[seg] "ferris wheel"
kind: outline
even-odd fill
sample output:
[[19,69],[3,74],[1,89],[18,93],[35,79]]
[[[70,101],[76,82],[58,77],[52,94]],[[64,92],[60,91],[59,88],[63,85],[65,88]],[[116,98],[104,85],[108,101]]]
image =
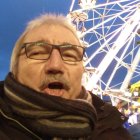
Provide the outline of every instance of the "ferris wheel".
[[78,34],[86,47],[85,62],[86,72],[85,76],[86,82],[84,83],[87,89],[92,90],[98,85],[103,90],[118,89],[122,90],[126,90],[128,86],[131,82],[135,82],[140,80],[140,0],[78,0],[72,0],[72,1],[68,15],[67,15],[74,24],[78,31]]

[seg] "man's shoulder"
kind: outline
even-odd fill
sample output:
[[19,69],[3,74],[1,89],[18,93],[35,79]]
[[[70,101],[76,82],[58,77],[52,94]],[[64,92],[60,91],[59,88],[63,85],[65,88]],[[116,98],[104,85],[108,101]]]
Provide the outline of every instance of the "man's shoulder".
[[114,129],[123,125],[123,123],[128,119],[121,113],[120,113],[116,107],[111,105],[112,104],[106,103],[98,97],[96,95],[92,95],[93,100],[93,104],[97,112],[98,120],[98,125],[100,126],[104,126],[105,128],[103,129],[108,128],[112,128]]
[[12,140],[10,139],[15,140],[37,140],[37,138],[35,137],[27,131],[25,130],[20,126],[13,121],[13,122],[7,119],[2,117],[1,115],[0,117],[0,140]]
[[[119,112],[117,108],[105,102],[97,96],[96,95],[92,95],[93,100],[93,104],[96,109],[97,113],[98,121],[97,121],[95,133],[93,135],[95,134],[96,138],[100,140],[100,139],[105,140],[110,139],[108,138],[112,137],[112,139],[116,140],[121,138],[123,140],[127,140],[125,139],[131,140],[131,137],[127,130],[123,127],[124,122],[128,119],[123,115],[123,114]],[[123,133],[120,137],[119,133]]]
[[98,111],[100,108],[101,107],[106,103],[100,98],[94,94],[90,92],[92,99],[92,103],[96,109]]

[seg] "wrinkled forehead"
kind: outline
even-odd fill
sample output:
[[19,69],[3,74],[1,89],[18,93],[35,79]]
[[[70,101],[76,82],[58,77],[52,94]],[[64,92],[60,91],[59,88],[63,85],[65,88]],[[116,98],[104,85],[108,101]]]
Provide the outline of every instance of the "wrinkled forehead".
[[80,45],[80,42],[78,37],[76,33],[77,32],[75,32],[69,28],[62,25],[53,24],[49,25],[48,24],[44,24],[31,30],[27,33],[24,39],[24,43],[27,42],[33,42],[43,40],[43,41],[47,41],[49,43],[58,44],[66,42],[77,45]]

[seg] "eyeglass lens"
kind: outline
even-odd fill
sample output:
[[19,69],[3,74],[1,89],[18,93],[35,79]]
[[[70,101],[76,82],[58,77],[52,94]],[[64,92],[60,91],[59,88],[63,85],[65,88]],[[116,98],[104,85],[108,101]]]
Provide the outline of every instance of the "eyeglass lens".
[[49,59],[50,55],[54,48],[58,49],[60,53],[63,60],[66,61],[78,61],[82,60],[83,54],[84,49],[81,47],[74,45],[69,44],[65,45],[53,45],[45,43],[30,43],[32,44],[28,43],[30,44],[26,44],[26,53],[28,58],[40,60],[45,60]]

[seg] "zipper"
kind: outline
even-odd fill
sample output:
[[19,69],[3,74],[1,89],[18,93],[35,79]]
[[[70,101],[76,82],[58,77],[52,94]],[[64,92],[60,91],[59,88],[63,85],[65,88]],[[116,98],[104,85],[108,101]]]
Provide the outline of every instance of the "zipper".
[[0,109],[0,112],[4,118],[5,118],[16,123],[20,126],[25,130],[31,134],[39,140],[42,140],[42,138],[41,138],[30,130],[23,125],[18,121],[8,116]]

